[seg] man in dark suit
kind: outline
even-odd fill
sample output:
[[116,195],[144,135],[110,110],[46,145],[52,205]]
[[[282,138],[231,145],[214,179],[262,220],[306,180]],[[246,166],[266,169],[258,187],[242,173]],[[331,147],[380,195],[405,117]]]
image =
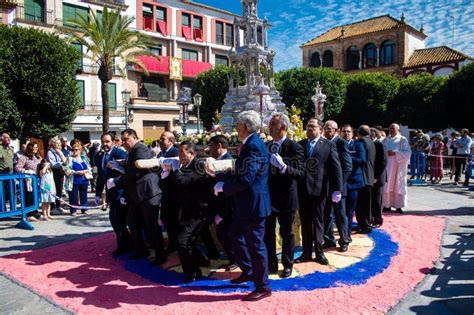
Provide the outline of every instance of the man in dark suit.
[[347,124],[341,127],[342,138],[347,142],[352,161],[352,170],[350,175],[347,180],[346,214],[348,223],[348,238],[350,243],[352,240],[351,236],[353,219],[358,197],[359,190],[365,186],[364,176],[362,168],[366,163],[366,153],[363,144],[358,140],[353,138],[353,127]]
[[180,144],[179,153],[179,157],[182,167],[170,174],[170,180],[175,182],[178,189],[179,195],[182,200],[181,213],[179,221],[178,248],[177,248],[185,277],[183,283],[189,283],[203,276],[199,267],[200,252],[196,247],[196,243],[201,231],[206,221],[206,215],[211,197],[212,191],[208,177],[204,170],[203,161],[197,159],[195,150],[194,143],[189,141],[185,141]]
[[293,225],[296,210],[299,209],[297,182],[304,178],[304,149],[297,143],[287,138],[287,130],[290,126],[290,122],[288,117],[281,113],[275,113],[272,118],[269,125],[270,136],[274,139],[267,144],[271,156],[270,157],[269,179],[268,181],[271,199],[272,213],[266,220],[265,233],[265,242],[268,250],[269,266],[269,273],[278,273],[278,261],[276,249],[276,238],[275,231],[277,218],[280,226],[280,234],[282,241],[282,251],[281,256],[282,264],[284,269],[280,275],[281,279],[291,276],[293,268],[294,252],[295,241],[294,240]]
[[371,233],[372,229],[371,224],[371,193],[374,182],[374,167],[376,150],[373,142],[370,137],[370,129],[368,125],[363,125],[358,128],[358,137],[364,147],[366,154],[366,162],[362,169],[364,177],[365,186],[360,189],[358,196],[356,207],[356,218],[358,223],[357,228],[358,233],[366,234]]
[[159,187],[159,178],[158,174],[148,169],[140,169],[136,167],[135,162],[142,159],[152,159],[152,152],[143,144],[139,141],[135,130],[131,129],[126,129],[121,133],[123,145],[128,153],[125,165],[125,173],[116,178],[112,178],[107,181],[107,188],[110,189],[114,187],[125,189],[129,206],[129,211],[127,216],[127,220],[132,236],[136,253],[129,258],[136,259],[146,257],[150,255],[142,237],[142,231],[145,227],[150,234],[150,240],[155,250],[155,259],[153,264],[160,265],[166,261],[166,256],[164,250],[163,238],[161,229],[158,223],[159,207],[161,200],[161,190]]
[[349,239],[348,228],[348,223],[346,213],[347,180],[351,173],[352,169],[352,159],[346,142],[340,138],[337,132],[338,130],[338,126],[336,122],[332,120],[327,120],[324,125],[324,137],[332,142],[336,144],[343,177],[342,189],[341,193],[342,197],[341,202],[335,203],[328,199],[326,203],[324,219],[324,248],[336,247],[336,242],[333,230],[333,222],[335,216],[336,225],[338,230],[340,251],[344,252],[348,250]]
[[371,138],[374,142],[376,153],[374,165],[374,184],[371,191],[372,197],[371,210],[373,219],[372,222],[373,227],[379,228],[383,223],[382,211],[383,205],[383,192],[385,184],[387,180],[387,173],[386,169],[388,161],[387,153],[384,144],[379,140],[381,136],[380,131],[375,128],[371,128]]
[[[166,229],[168,240],[168,245],[167,252],[170,253],[175,252],[177,248],[177,240],[179,228],[179,220],[178,220],[180,205],[180,198],[178,194],[178,190],[173,183],[164,178],[166,173],[162,173],[162,181],[160,181],[160,187],[163,192],[161,204],[161,219]],[[159,144],[161,151],[158,156],[159,157],[169,158],[178,157],[178,149],[174,147],[175,137],[173,133],[165,130],[161,135]]]
[[[216,225],[216,232],[218,239],[222,246],[226,254],[226,256],[229,262],[225,267],[226,271],[230,271],[236,269],[237,267],[233,245],[233,241],[231,233],[230,233],[233,220],[233,212],[232,197],[226,197],[223,193],[219,193],[216,197],[212,199],[211,204],[215,214],[214,221]],[[229,160],[233,159],[232,155],[228,152],[229,144],[227,139],[222,135],[218,135],[211,138],[209,141],[210,154],[212,158],[219,160]]]
[[266,247],[264,242],[265,226],[265,220],[271,213],[270,195],[268,188],[268,172],[269,156],[265,145],[256,132],[260,129],[261,122],[259,114],[254,111],[245,111],[238,114],[236,127],[239,138],[243,144],[238,158],[235,164],[235,172],[229,176],[218,177],[219,180],[214,187],[215,194],[223,192],[228,196],[233,196],[234,204],[234,221],[232,227],[232,233],[235,241],[234,246],[237,262],[242,271],[240,276],[230,281],[235,284],[251,281],[255,283],[255,289],[243,299],[249,301],[256,301],[271,295],[268,279],[268,259]]
[[[128,206],[125,204],[124,199],[120,203],[120,198],[124,198],[124,189],[106,189],[106,199],[110,206],[109,217],[111,224],[116,235],[117,243],[117,248],[114,252],[115,255],[120,255],[126,252],[131,245],[131,236],[126,224]],[[115,147],[113,140],[113,135],[109,133],[105,133],[101,136],[102,150],[95,157],[96,164],[98,172],[95,196],[96,205],[102,204],[102,194],[106,183],[108,179],[120,176],[122,174],[116,170],[107,167],[107,165],[110,161],[125,160],[127,156],[126,152]]]
[[308,138],[300,142],[305,151],[305,177],[299,184],[298,188],[300,207],[300,214],[302,233],[303,253],[296,261],[297,263],[312,260],[312,250],[314,246],[316,256],[315,261],[324,265],[328,265],[329,263],[323,252],[324,234],[324,211],[327,197],[330,196],[333,202],[340,202],[342,197],[341,193],[343,180],[341,167],[336,146],[333,142],[322,137],[322,130],[323,126],[322,122],[315,118],[311,118],[306,127],[307,134]]

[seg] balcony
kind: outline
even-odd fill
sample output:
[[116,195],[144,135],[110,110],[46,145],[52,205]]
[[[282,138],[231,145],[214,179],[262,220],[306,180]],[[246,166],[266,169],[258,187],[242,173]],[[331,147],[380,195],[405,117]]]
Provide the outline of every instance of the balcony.
[[[77,71],[78,74],[93,74],[97,75],[98,71],[99,71],[99,67],[96,65],[95,65],[84,64],[80,65]],[[120,69],[118,66],[113,66],[113,75],[116,76],[121,76]]]
[[[79,109],[78,114],[81,115],[101,115],[102,113],[102,109],[103,107],[101,103],[94,103],[90,102],[92,103],[86,103],[83,108]],[[114,108],[110,108],[109,113],[111,117],[116,117],[123,116],[125,112],[125,107],[121,104],[116,104],[118,105]]]
[[83,2],[97,5],[102,6],[106,5],[115,9],[120,8],[120,9],[124,9],[127,7],[129,7],[125,4],[125,0],[83,0],[80,2]]
[[18,3],[17,4],[17,0],[0,0],[0,8],[5,8],[9,9],[17,7]]
[[16,8],[16,21],[24,23],[45,26],[53,26],[53,14],[52,10],[45,10],[44,8],[40,8],[33,6],[18,4]]

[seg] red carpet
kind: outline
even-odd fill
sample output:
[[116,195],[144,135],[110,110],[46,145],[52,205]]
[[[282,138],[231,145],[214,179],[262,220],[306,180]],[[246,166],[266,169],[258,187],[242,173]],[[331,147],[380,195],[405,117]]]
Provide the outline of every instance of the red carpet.
[[194,290],[183,287],[168,287],[152,282],[124,269],[124,261],[112,259],[110,253],[115,245],[113,234],[107,234],[46,248],[0,258],[0,271],[41,295],[70,310],[82,314],[117,313],[142,313],[175,314],[218,313],[312,313],[327,314],[350,313],[384,313],[420,282],[438,257],[440,241],[445,220],[439,217],[425,216],[397,215],[387,215],[383,228],[399,246],[399,251],[387,269],[368,280],[365,284],[307,291],[275,292],[271,297],[258,302],[248,303],[240,301],[244,293],[233,293],[225,294]]

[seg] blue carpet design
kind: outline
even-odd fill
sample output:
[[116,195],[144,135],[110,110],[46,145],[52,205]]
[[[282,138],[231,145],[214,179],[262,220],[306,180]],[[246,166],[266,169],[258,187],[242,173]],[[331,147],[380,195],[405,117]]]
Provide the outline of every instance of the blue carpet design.
[[[371,251],[368,257],[350,266],[333,272],[323,273],[318,271],[304,276],[282,279],[270,279],[270,285],[273,291],[289,291],[312,290],[323,288],[337,287],[344,285],[360,285],[365,283],[372,277],[384,271],[390,265],[391,257],[395,256],[398,252],[398,244],[393,241],[387,232],[380,230],[374,230],[369,236],[374,242],[374,247]],[[130,261],[125,257],[121,257],[124,261],[126,270],[137,274],[151,281],[168,286],[179,286],[188,288],[194,290],[202,290],[221,293],[243,292],[253,288],[253,284],[250,282],[245,285],[231,285],[229,280],[219,280],[204,278],[191,284],[180,284],[183,278],[183,274],[173,271],[151,266],[147,259]],[[295,253],[296,258],[300,253]]]

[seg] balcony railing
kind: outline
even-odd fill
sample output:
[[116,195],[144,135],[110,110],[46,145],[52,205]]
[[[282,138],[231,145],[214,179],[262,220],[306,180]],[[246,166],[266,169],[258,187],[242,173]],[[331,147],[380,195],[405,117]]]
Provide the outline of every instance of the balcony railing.
[[125,1],[126,0],[82,0],[82,2],[83,2],[100,5],[100,6],[109,5],[113,7],[119,7],[126,6]]
[[53,25],[53,14],[52,10],[45,10],[44,8],[28,5],[19,4],[16,8],[16,20],[19,21],[33,24],[44,25]]
[[[102,109],[103,107],[101,103],[86,103],[82,109],[81,107],[81,110],[86,111],[101,113],[102,113]],[[124,111],[124,107],[123,104],[116,104],[116,106],[114,107],[110,107],[109,105],[109,109],[112,116],[115,113],[120,113]]]
[[[78,72],[81,73],[93,74],[97,74],[99,70],[99,66],[95,65],[83,64],[84,65],[79,65]],[[117,66],[114,66],[112,70],[113,70],[113,75],[121,75],[120,70],[121,69]]]

